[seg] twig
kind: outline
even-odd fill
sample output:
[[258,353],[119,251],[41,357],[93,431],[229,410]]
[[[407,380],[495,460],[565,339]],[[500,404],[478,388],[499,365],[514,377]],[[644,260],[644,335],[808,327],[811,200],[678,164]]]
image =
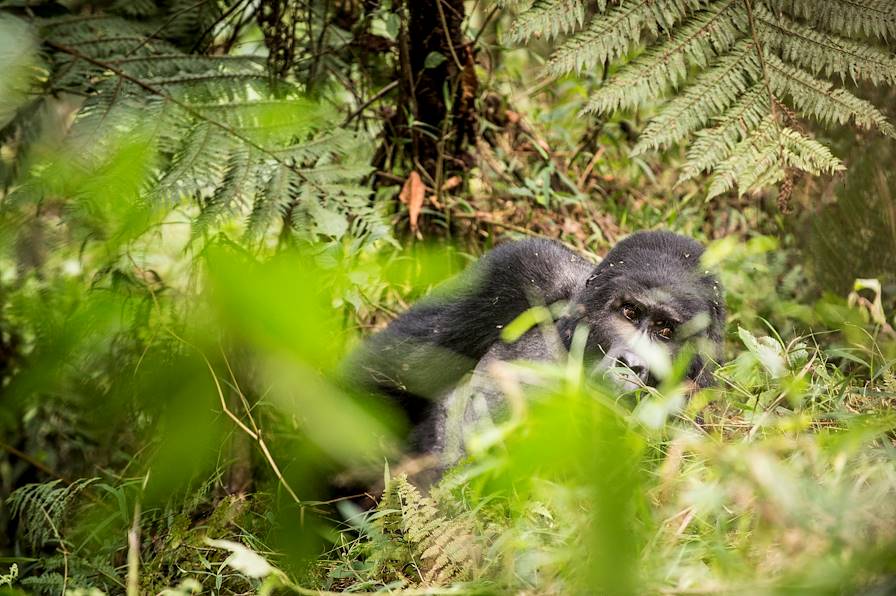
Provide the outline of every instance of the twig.
[[443,0],[436,0],[436,4],[439,14],[445,38],[446,44],[459,71],[463,71],[464,67],[456,53],[448,28],[447,20],[442,6]]
[[0,440],[0,448],[19,458],[48,475],[60,480],[69,486],[73,483],[69,480],[26,453]]
[[380,99],[399,85],[399,81],[396,80],[383,87],[383,88],[367,100],[344,120],[343,126],[345,126],[358,116],[371,105],[371,104]]
[[161,33],[173,22],[181,15],[199,7],[209,1],[207,0],[198,0],[198,1],[173,12],[169,16],[159,27],[144,37],[142,41],[126,52],[125,55],[131,55],[151,41],[151,40],[158,39],[156,36]]
[[218,25],[224,22],[237,10],[241,7],[245,0],[239,0],[235,3],[217,19],[203,31],[199,35],[191,48],[190,53],[194,53],[198,50],[200,45],[208,34],[212,32]]
[[[453,217],[464,219],[470,219],[493,226],[503,228],[537,238],[543,238],[548,237],[543,234],[538,233],[517,225],[498,221],[483,217],[481,213],[455,213]],[[559,238],[551,238],[578,253],[582,252],[580,248]]]
[[475,47],[484,31],[491,20],[499,9],[500,5],[496,3],[495,5],[489,13],[484,19],[482,24],[479,30],[474,37],[470,45],[470,47],[476,48]]
[[254,418],[251,413],[251,409],[247,399],[241,389],[229,361],[223,348],[219,342],[219,348],[231,378],[232,384],[238,395],[251,424],[253,429],[256,433],[260,433],[259,428],[255,422]]
[[598,160],[602,157],[605,152],[605,147],[601,146],[591,159],[577,181],[577,185],[579,188],[581,190],[584,183],[588,177],[591,173]]
[[297,495],[283,475],[260,433],[252,430],[231,411],[227,405],[223,390],[213,367],[210,361],[201,349],[179,336],[170,329],[166,329],[174,338],[195,350],[204,361],[210,372],[215,385],[223,412],[244,432],[252,438],[259,446],[269,465],[281,484],[295,502],[303,508],[306,504]]

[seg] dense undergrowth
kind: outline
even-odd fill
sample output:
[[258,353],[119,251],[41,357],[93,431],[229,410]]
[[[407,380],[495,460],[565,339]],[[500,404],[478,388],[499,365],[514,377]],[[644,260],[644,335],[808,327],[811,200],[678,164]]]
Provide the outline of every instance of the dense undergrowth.
[[[889,264],[896,258],[894,178],[863,157],[893,161],[893,141],[824,133],[850,165],[844,180],[798,181],[789,202],[796,213],[780,212],[775,192],[704,200],[703,179],[675,185],[686,151],[633,158],[631,149],[652,108],[592,122],[577,116],[601,76],[566,77],[531,94],[539,52],[501,47],[490,29],[481,38],[495,65],[480,68],[481,143],[463,179],[433,191],[416,216],[397,198],[407,172],[373,183],[367,165],[385,125],[374,119],[346,133],[339,110],[355,113],[345,91],[327,87],[312,101],[292,87],[281,98],[230,116],[252,141],[293,153],[300,172],[253,151],[240,163],[190,149],[193,136],[209,132],[202,114],[149,102],[177,126],[159,135],[146,111],[124,112],[88,144],[78,132],[97,111],[77,115],[78,94],[47,96],[45,126],[26,142],[15,134],[3,135],[0,212],[0,594],[246,594],[390,591],[400,593],[888,593],[896,588],[896,292]],[[411,484],[396,450],[404,421],[387,403],[347,391],[338,381],[341,360],[358,341],[496,243],[527,235],[552,236],[597,258],[628,232],[663,227],[691,235],[708,244],[705,264],[722,277],[729,314],[726,353],[714,387],[693,394],[675,375],[658,388],[622,395],[592,379],[575,347],[562,365],[510,366],[502,373],[513,415],[468,445],[469,457],[426,495]],[[204,87],[178,98],[212,111],[266,97],[261,84],[236,97]],[[291,201],[306,174],[335,189],[338,200],[327,202],[318,186],[304,195],[306,210],[264,202],[272,194],[254,189],[273,184]],[[369,511],[332,494],[331,482],[344,477],[384,492]],[[29,37],[3,20],[2,56],[27,54]],[[233,185],[234,164],[261,168],[250,186]],[[86,85],[115,85],[113,72],[98,67],[83,76]],[[175,38],[163,56],[179,62],[187,47]],[[390,31],[389,11],[378,8],[377,28]],[[319,142],[335,144],[321,157],[305,148]],[[43,73],[37,56],[14,64]],[[115,4],[117,20],[139,9]],[[129,65],[146,57],[111,55]],[[21,82],[8,75],[5,90]]]

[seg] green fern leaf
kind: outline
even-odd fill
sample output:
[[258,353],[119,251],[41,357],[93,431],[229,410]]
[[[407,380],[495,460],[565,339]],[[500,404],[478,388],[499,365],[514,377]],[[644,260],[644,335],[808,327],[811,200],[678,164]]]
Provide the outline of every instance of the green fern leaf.
[[767,55],[766,61],[769,84],[775,94],[783,97],[789,96],[799,111],[812,116],[825,124],[844,124],[852,120],[859,126],[865,128],[878,127],[886,136],[896,137],[896,129],[873,104],[854,95],[842,88],[835,88],[831,83],[817,79],[808,73],[785,63],[773,55]]
[[[302,232],[308,239],[337,238],[348,231],[364,239],[383,236],[383,215],[369,205],[369,191],[360,184],[370,169],[360,148],[369,142],[338,126],[339,113],[307,98],[294,84],[270,78],[264,56],[214,56],[184,52],[177,43],[181,35],[220,14],[216,3],[194,3],[178,8],[178,27],[189,24],[183,31],[161,26],[152,19],[170,17],[158,3],[111,2],[106,13],[75,15],[33,20],[39,37],[46,43],[49,69],[48,88],[86,97],[69,133],[71,140],[98,152],[111,136],[106,131],[140,131],[159,151],[158,162],[140,199],[162,202],[168,206],[188,202],[201,207],[193,223],[194,238],[237,217],[245,224],[245,236],[259,239],[279,226],[307,225]],[[24,130],[31,127],[24,119],[18,126]],[[302,207],[294,204],[301,197]]]
[[623,3],[610,9],[603,18],[593,20],[591,25],[588,29],[577,34],[558,47],[552,55],[547,68],[553,74],[560,74],[573,71],[580,72],[603,64],[626,54],[638,43],[645,28],[655,35],[661,32],[668,32],[680,21],[704,4],[701,0],[677,0],[661,3],[654,0],[642,0],[638,2]]
[[890,0],[769,0],[771,6],[801,18],[832,32],[838,32],[852,37],[859,36],[878,37],[883,39],[896,37],[896,5]]
[[717,125],[697,132],[695,140],[688,149],[686,162],[682,168],[680,182],[711,170],[724,160],[728,158],[735,147],[751,132],[763,124],[770,111],[769,96],[763,84],[755,84],[752,88],[742,95],[734,105],[717,120]]
[[[533,4],[515,21],[510,32],[510,38],[519,41],[526,39],[537,32],[542,34],[548,39],[567,33],[581,26],[584,20],[585,12],[585,0],[536,0]],[[605,5],[605,0],[601,2]]]
[[626,65],[604,86],[597,91],[587,106],[586,111],[605,113],[621,109],[635,108],[662,96],[670,85],[675,86],[687,78],[689,64],[694,63],[705,67],[717,56],[728,50],[737,41],[739,28],[743,26],[744,15],[737,10],[738,0],[728,0],[708,10],[700,12],[675,32],[669,40],[653,48],[633,62]]
[[773,14],[759,3],[755,8],[755,16],[760,28],[760,37],[766,48],[775,52],[786,61],[815,74],[836,75],[842,79],[867,80],[876,83],[896,84],[896,55],[881,48],[809,27],[782,14]]
[[657,1],[637,0],[613,3],[593,13],[586,24],[557,14],[559,3],[537,2],[521,15],[526,37],[539,33],[539,27],[547,27],[546,36],[570,35],[558,44],[546,68],[553,75],[586,70],[635,53],[596,90],[583,111],[603,114],[655,105],[657,112],[632,150],[635,155],[651,149],[665,149],[693,138],[679,180],[688,180],[705,171],[714,174],[708,191],[711,196],[737,188],[742,193],[784,178],[785,171],[796,168],[813,174],[836,171],[843,165],[818,142],[794,130],[791,123],[798,117],[811,117],[826,125],[850,124],[863,128],[876,128],[889,137],[896,135],[896,129],[873,104],[819,76],[839,78],[841,82],[865,80],[878,85],[896,85],[896,55],[870,38],[890,39],[896,35],[896,4],[890,0],[749,0]]
[[264,184],[264,191],[258,194],[247,224],[246,237],[249,241],[257,241],[263,233],[276,219],[280,214],[284,213],[286,208],[295,196],[291,182],[292,175],[289,166],[277,164]]
[[757,59],[753,42],[749,40],[742,40],[734,50],[716,63],[713,68],[704,72],[680,94],[666,103],[661,112],[647,126],[632,151],[635,155],[650,148],[657,149],[671,146],[683,139],[692,132],[705,126],[711,118],[733,105],[759,75],[761,69]]
[[812,174],[832,173],[843,169],[843,165],[826,147],[798,132],[785,127],[780,128],[770,116],[733,150],[729,158],[720,164],[710,185],[708,196],[712,198],[737,186],[745,193],[778,182],[785,178],[785,167],[794,167]]
[[58,542],[64,539],[60,533],[66,519],[72,511],[81,492],[99,479],[95,478],[77,479],[69,485],[65,485],[59,480],[36,484],[27,484],[13,492],[8,499],[11,516],[18,518],[22,535],[35,548],[51,542]]

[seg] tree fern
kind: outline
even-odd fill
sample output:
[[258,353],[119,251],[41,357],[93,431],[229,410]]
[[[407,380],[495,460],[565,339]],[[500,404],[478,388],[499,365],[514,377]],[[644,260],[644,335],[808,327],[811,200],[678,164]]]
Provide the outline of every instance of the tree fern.
[[[365,190],[357,184],[369,171],[365,141],[339,126],[340,114],[307,98],[297,85],[270,77],[263,56],[214,56],[191,53],[181,45],[182,31],[162,28],[160,3],[112,2],[105,13],[77,14],[29,21],[35,36],[44,45],[48,74],[34,102],[51,102],[54,94],[65,93],[85,97],[68,133],[73,145],[83,149],[83,158],[101,152],[110,139],[137,133],[147,135],[161,153],[154,175],[139,199],[168,206],[191,203],[197,207],[193,227],[196,238],[213,230],[221,223],[235,217],[243,221],[246,238],[258,240],[273,228],[296,225],[295,210],[311,214],[310,227],[298,232],[313,239],[333,239],[349,230],[362,240],[380,236],[385,228],[377,211],[371,208]],[[201,31],[215,24],[215,12],[205,13],[192,7],[210,3],[188,3],[177,10],[178,28]],[[15,125],[24,130],[34,125],[23,110]],[[325,225],[316,225],[315,216],[325,219]],[[337,218],[345,225],[332,225]]]
[[569,34],[558,43],[546,68],[555,75],[603,67],[606,62],[629,56],[588,101],[586,112],[606,113],[658,104],[658,112],[646,127],[633,152],[666,148],[693,138],[681,176],[684,180],[703,172],[711,172],[710,195],[736,188],[743,193],[783,180],[789,168],[817,174],[843,169],[839,158],[794,126],[793,116],[809,117],[825,125],[850,124],[896,137],[896,130],[879,109],[843,86],[865,81],[878,85],[896,85],[896,55],[885,45],[896,36],[896,3],[886,0],[630,0],[598,3],[582,25],[563,2],[537,2],[523,9],[510,34],[514,39]]

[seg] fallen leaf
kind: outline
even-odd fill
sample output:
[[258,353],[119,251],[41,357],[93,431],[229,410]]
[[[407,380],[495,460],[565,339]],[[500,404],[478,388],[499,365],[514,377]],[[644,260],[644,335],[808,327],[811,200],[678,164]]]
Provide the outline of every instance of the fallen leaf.
[[410,224],[411,230],[416,230],[418,226],[418,221],[424,200],[425,196],[425,187],[419,175],[416,171],[412,171],[405,182],[399,195],[400,201],[408,206]]
[[442,186],[442,191],[447,191],[455,188],[461,184],[462,180],[460,176],[455,175],[450,177],[446,180],[444,182]]

